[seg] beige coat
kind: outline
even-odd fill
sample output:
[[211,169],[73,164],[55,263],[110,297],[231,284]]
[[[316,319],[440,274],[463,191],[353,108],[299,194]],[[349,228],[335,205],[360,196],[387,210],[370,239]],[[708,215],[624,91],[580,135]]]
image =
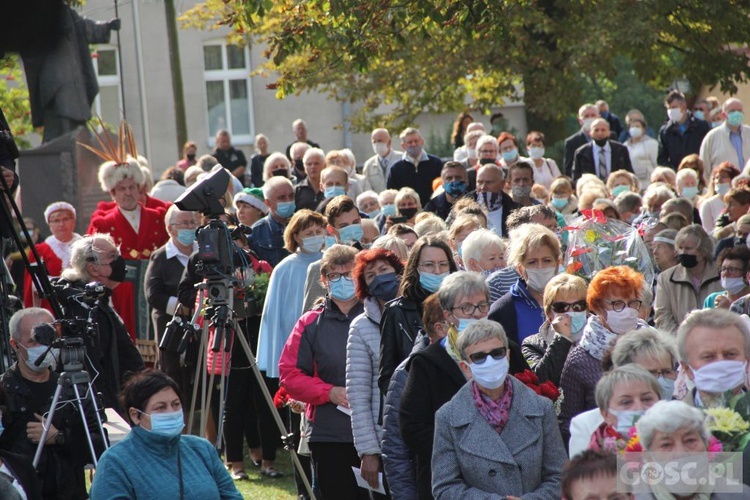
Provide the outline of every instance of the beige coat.
[[665,332],[676,334],[678,327],[690,311],[701,308],[707,296],[715,292],[723,291],[717,271],[715,262],[711,261],[707,263],[701,280],[700,289],[696,292],[686,268],[681,265],[677,265],[660,273],[657,280],[655,304],[655,324],[657,328]]

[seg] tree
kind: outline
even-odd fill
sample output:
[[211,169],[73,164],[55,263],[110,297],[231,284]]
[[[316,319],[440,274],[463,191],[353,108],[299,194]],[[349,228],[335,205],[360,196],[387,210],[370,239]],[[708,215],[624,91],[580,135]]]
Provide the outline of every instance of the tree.
[[183,26],[204,28],[227,26],[231,30],[230,41],[263,43],[267,60],[257,71],[278,75],[273,87],[279,97],[306,90],[324,91],[334,98],[361,104],[351,122],[354,128],[367,129],[375,124],[406,125],[422,112],[458,111],[466,107],[466,96],[477,110],[501,105],[506,98],[523,96],[532,126],[548,125],[558,136],[564,132],[563,119],[579,107],[586,78],[611,78],[616,72],[616,57],[624,56],[631,60],[638,79],[656,89],[665,89],[675,78],[688,78],[696,88],[702,84],[719,84],[724,91],[735,91],[737,82],[745,82],[748,60],[744,51],[738,50],[750,37],[750,0],[423,0],[416,2],[401,0],[208,0],[182,15]]
[[34,131],[31,122],[31,115],[28,90],[22,72],[18,55],[12,54],[0,60],[0,96],[0,107],[5,115],[19,148],[27,148],[31,145],[25,136]]

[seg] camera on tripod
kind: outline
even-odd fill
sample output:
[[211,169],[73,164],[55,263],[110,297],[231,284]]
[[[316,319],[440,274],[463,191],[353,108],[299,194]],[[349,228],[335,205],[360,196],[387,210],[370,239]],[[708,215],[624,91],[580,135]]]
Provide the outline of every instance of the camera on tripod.
[[200,341],[201,330],[199,326],[176,315],[167,325],[163,335],[159,344],[159,349],[166,352],[181,354],[185,352],[189,343],[195,341]]

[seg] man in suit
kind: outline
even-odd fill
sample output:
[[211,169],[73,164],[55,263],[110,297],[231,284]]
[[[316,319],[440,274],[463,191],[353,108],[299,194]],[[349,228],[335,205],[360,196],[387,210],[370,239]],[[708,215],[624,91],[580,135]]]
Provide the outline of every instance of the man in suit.
[[493,164],[488,164],[481,167],[477,174],[477,187],[475,195],[477,202],[486,208],[487,212],[488,229],[490,229],[500,237],[507,236],[508,232],[507,225],[507,219],[510,213],[520,207],[504,191],[505,181],[504,173],[501,167]]
[[609,107],[607,102],[603,100],[598,100],[596,104],[601,117],[608,121],[610,128],[612,134],[614,138],[618,138],[623,131],[623,126],[620,118],[609,110]]
[[391,146],[391,137],[388,130],[384,128],[377,128],[372,131],[371,138],[372,147],[375,154],[367,160],[364,164],[362,172],[365,177],[365,183],[364,190],[371,190],[380,193],[386,189],[386,181],[391,168],[394,164],[402,158],[403,152],[395,151]]
[[578,113],[578,121],[581,126],[581,130],[577,133],[569,137],[565,140],[564,147],[565,160],[564,161],[564,174],[571,177],[573,168],[574,155],[577,149],[591,141],[590,132],[590,126],[594,119],[601,117],[597,108],[594,104],[588,103],[580,107]]
[[[711,129],[711,125],[707,122],[696,118],[687,110],[687,104],[684,94],[678,90],[671,90],[665,100],[669,121],[662,126],[659,131],[659,148],[657,158],[658,165],[669,166],[676,170],[684,157],[691,154],[699,154],[700,148],[704,138]],[[710,170],[713,166],[706,163],[705,167]]]
[[574,156],[574,163],[572,177],[575,183],[584,173],[596,174],[604,183],[612,172],[619,170],[633,171],[628,150],[624,145],[609,139],[610,135],[609,123],[600,117],[591,124],[591,135],[593,142],[579,147]]

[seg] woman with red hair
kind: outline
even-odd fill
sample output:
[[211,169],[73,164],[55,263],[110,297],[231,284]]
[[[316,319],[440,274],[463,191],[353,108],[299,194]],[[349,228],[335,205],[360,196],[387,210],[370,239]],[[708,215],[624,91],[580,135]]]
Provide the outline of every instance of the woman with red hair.
[[642,275],[628,266],[616,266],[603,269],[596,274],[589,285],[586,298],[590,314],[579,344],[571,349],[563,367],[560,383],[564,396],[559,417],[561,430],[564,442],[568,442],[570,436],[569,427],[571,419],[582,412],[596,408],[595,387],[603,373],[601,361],[605,353],[612,345],[618,336],[648,325],[638,317],[641,307],[650,307],[651,304],[643,304],[641,298],[644,280]]
[[499,151],[502,157],[501,166],[506,173],[506,178],[510,167],[519,161],[525,161],[529,163],[533,163],[528,158],[519,156],[518,142],[515,136],[506,132],[502,132],[498,137]]
[[382,431],[381,416],[383,399],[378,383],[380,360],[380,326],[383,308],[385,303],[396,298],[405,266],[393,252],[380,248],[359,252],[352,274],[357,295],[364,304],[364,312],[355,318],[351,323],[346,351],[346,390],[352,414],[352,428],[355,447],[361,459],[361,476],[374,488],[378,487],[378,473],[381,469],[381,449]]

